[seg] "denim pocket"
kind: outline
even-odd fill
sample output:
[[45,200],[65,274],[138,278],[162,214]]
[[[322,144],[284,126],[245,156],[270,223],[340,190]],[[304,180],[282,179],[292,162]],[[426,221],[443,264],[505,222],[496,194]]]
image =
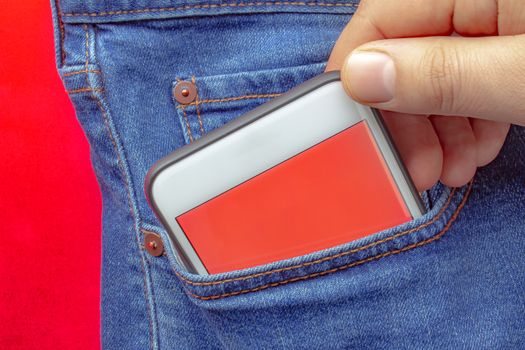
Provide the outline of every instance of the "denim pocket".
[[[472,183],[460,188],[451,188],[438,184],[431,190],[435,197],[432,209],[421,217],[396,227],[385,230],[346,244],[310,254],[248,269],[213,275],[196,275],[189,273],[179,264],[175,252],[171,246],[167,245],[167,253],[173,272],[183,283],[188,295],[202,301],[210,301],[227,298],[292,284],[296,282],[304,282],[301,286],[295,287],[301,289],[309,285],[307,281],[329,275],[359,267],[384,258],[393,259],[396,255],[410,251],[434,242],[441,238],[448,230],[461,211],[468,197]],[[169,239],[165,231],[148,226],[143,229],[155,231],[161,235],[165,241]],[[348,273],[338,279],[348,279]],[[338,276],[331,279],[337,280]],[[312,283],[311,287],[317,288]],[[412,262],[410,268],[414,268]]]
[[[176,254],[171,246],[167,246],[167,253],[173,272],[184,284],[187,294],[202,301],[210,301],[261,291],[302,281],[304,286],[312,283],[306,281],[353,268],[426,245],[439,239],[448,229],[460,211],[466,199],[469,187],[452,189],[439,184],[424,195],[431,210],[422,217],[404,224],[343,245],[306,255],[253,268],[216,275],[200,276],[188,273],[177,262]],[[324,62],[293,67],[208,76],[188,76],[176,77],[173,82],[174,87],[181,81],[187,81],[196,85],[197,95],[193,102],[186,104],[180,103],[173,99],[181,127],[185,130],[185,142],[190,143],[203,135],[276,96],[286,91],[303,81],[324,71]],[[142,228],[161,234],[164,240],[169,241],[167,234],[161,229],[149,225]]]

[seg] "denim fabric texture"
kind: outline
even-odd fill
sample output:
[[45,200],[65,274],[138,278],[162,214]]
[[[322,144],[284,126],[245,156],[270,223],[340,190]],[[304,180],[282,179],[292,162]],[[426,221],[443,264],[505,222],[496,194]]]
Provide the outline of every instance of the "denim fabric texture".
[[[187,273],[178,263],[166,233],[147,204],[143,189],[145,175],[153,162],[317,74],[322,73],[336,39],[356,9],[358,1],[255,1],[107,0],[52,0],[58,69],[90,143],[92,162],[103,194],[102,345],[108,349],[510,349],[523,348],[525,343],[525,128],[513,127],[500,156],[492,164],[479,170],[473,181],[463,188],[449,188],[439,184],[422,195],[429,213],[416,220],[338,247],[255,268],[218,275],[200,276]],[[173,96],[173,88],[178,81],[193,81],[198,91],[196,101],[182,105]],[[165,242],[165,253],[159,257],[150,256],[143,247],[144,233],[156,232]]]

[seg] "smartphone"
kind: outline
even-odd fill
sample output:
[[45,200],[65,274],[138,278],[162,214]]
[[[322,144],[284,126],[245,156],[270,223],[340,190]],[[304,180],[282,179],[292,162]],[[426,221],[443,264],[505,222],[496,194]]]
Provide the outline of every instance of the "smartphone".
[[346,243],[403,223],[421,216],[424,210],[421,200],[394,146],[378,111],[355,102],[345,93],[338,72],[329,72],[313,78],[160,160],[150,169],[145,182],[145,190],[149,203],[166,229],[180,260],[189,272],[200,274],[215,274],[253,267],[314,252]]

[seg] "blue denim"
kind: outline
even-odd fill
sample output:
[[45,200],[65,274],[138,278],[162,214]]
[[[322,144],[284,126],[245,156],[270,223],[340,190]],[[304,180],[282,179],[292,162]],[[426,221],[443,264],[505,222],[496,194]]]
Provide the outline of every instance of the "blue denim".
[[[494,162],[478,171],[473,182],[461,188],[450,188],[438,184],[422,195],[429,213],[416,220],[338,247],[255,268],[218,275],[200,276],[187,273],[179,264],[166,233],[147,204],[143,189],[146,172],[155,161],[309,78],[322,73],[336,39],[356,9],[357,1],[254,1],[110,0],[52,0],[58,69],[90,143],[92,161],[103,194],[102,271],[102,345],[109,349],[348,349],[504,349],[523,348],[525,343],[525,155],[525,128],[513,127],[500,156]],[[178,80],[194,81],[198,89],[197,104],[182,105],[173,97],[172,90]],[[144,234],[150,232],[160,235],[166,250],[160,258],[149,255],[144,248]]]

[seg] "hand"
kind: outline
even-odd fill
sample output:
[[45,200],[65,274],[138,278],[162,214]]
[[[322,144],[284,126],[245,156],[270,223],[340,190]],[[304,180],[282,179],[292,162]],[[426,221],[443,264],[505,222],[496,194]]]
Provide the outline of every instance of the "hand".
[[[469,182],[478,167],[488,164],[496,157],[504,142],[510,123],[525,125],[525,34],[525,9],[525,0],[404,0],[363,0],[356,13],[339,38],[329,60],[327,70],[341,69],[341,77],[346,90],[357,101],[381,109],[401,155],[418,189],[423,190],[429,188],[439,179],[446,185],[459,186]],[[462,36],[448,36],[454,32]]]

